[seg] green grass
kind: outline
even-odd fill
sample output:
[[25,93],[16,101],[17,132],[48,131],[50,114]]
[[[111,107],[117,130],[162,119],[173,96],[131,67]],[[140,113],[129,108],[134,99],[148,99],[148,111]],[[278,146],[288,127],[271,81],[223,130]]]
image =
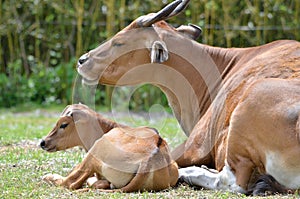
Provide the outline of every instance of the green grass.
[[[153,193],[149,192],[137,193],[104,193],[96,190],[92,190],[85,192],[75,191],[71,191],[65,188],[52,186],[45,183],[41,180],[42,176],[48,173],[57,173],[63,175],[67,175],[71,168],[80,162],[86,153],[82,149],[76,148],[65,151],[53,153],[44,152],[38,145],[41,138],[45,136],[51,130],[63,108],[64,107],[53,107],[43,108],[38,107],[34,110],[22,110],[21,114],[14,109],[0,110],[0,190],[0,198],[97,198],[191,198],[243,198],[246,196],[220,191],[198,190],[184,185],[164,191]],[[109,115],[114,118],[123,123],[132,124],[135,126],[142,125],[149,125],[158,128],[161,134],[170,144],[173,147],[183,141],[185,137],[179,129],[175,118],[168,118],[163,120],[159,118],[149,123],[142,117],[135,115],[132,117],[121,115]],[[288,196],[273,196],[267,198],[299,198],[299,195],[290,195]]]

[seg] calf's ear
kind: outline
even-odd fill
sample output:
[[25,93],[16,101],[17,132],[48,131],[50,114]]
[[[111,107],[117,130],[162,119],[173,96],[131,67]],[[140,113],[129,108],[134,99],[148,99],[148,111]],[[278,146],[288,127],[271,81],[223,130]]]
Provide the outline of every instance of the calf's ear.
[[168,51],[166,45],[163,41],[156,41],[152,44],[151,51],[151,63],[162,63],[168,60]]

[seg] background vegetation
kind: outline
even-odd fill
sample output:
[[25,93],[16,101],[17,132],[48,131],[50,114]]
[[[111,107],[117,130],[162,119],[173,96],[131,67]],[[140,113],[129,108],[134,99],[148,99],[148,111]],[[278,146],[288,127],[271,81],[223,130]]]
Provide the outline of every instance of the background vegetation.
[[[144,14],[157,11],[165,5],[169,0],[84,0],[0,0],[0,107],[10,107],[22,103],[35,102],[45,104],[61,103],[66,104],[71,102],[72,87],[76,74],[75,66],[77,58],[82,54],[95,47],[124,27],[137,17]],[[181,15],[168,20],[175,26],[191,22],[202,27],[204,31],[200,42],[212,45],[227,47],[244,47],[262,44],[279,39],[291,39],[300,40],[300,0],[294,0],[191,0],[188,9]],[[134,102],[130,107],[136,109],[158,102],[166,106],[167,102],[158,89],[150,86],[142,86],[133,96]],[[112,88],[100,86],[97,102],[102,105],[109,105]]]

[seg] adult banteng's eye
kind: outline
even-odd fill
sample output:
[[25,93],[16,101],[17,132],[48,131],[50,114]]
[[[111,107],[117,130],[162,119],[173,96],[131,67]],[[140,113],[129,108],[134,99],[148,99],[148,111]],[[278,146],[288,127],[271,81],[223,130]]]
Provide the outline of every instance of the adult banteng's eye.
[[61,124],[60,128],[64,128],[63,129],[67,127],[68,125],[68,123],[65,123]]
[[120,42],[119,42],[115,42],[111,45],[115,47],[119,47],[125,44]]

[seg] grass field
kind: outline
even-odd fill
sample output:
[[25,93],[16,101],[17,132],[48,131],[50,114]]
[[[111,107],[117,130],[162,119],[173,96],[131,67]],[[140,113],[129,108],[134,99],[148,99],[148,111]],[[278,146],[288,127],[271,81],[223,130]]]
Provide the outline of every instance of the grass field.
[[[22,112],[18,112],[14,109],[0,110],[0,198],[97,198],[244,198],[247,196],[226,192],[202,190],[183,185],[176,188],[155,193],[148,192],[138,193],[103,193],[96,190],[92,190],[85,192],[75,191],[71,191],[64,188],[52,186],[45,183],[41,179],[42,176],[48,173],[57,173],[65,176],[71,169],[75,165],[80,162],[83,157],[85,152],[78,148],[71,149],[63,152],[49,153],[40,149],[38,145],[40,141],[51,129],[55,123],[63,107],[54,107],[45,109],[38,109]],[[158,128],[163,136],[170,144],[173,147],[183,141],[185,137],[180,130],[175,119],[170,117],[162,120],[158,115],[157,121],[152,119],[149,123],[144,117],[137,114],[133,116],[104,114],[109,117],[114,118],[123,123],[138,125],[149,125]],[[278,195],[266,198],[299,198],[299,195],[294,195],[282,196]]]

